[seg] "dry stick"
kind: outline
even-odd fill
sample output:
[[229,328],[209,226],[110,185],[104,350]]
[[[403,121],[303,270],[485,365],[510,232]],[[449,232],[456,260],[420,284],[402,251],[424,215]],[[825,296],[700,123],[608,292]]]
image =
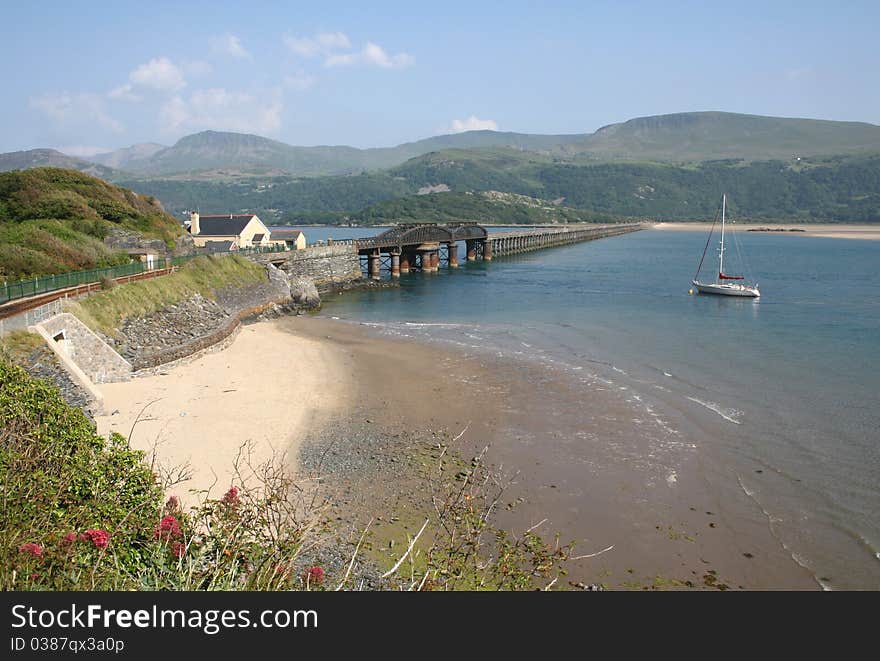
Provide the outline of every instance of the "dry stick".
[[130,448],[130,439],[136,426],[141,420],[141,416],[148,407],[165,398],[158,398],[147,403],[141,410],[134,421],[130,429],[129,435],[126,439],[127,443]]
[[415,544],[425,529],[429,521],[427,518],[418,534],[412,540],[407,550],[394,566],[391,570],[382,575],[382,578],[387,578],[395,573],[408,555],[412,550]]
[[532,531],[547,521],[547,518],[545,518],[540,521],[525,531],[525,533],[528,533]]
[[429,570],[427,570],[423,578],[418,587],[417,591],[421,592],[427,580],[428,576],[430,572],[430,568]]
[[576,560],[590,558],[598,556],[604,553],[613,549],[615,545],[611,545],[605,549],[595,553],[584,555],[569,558],[569,560]]
[[548,585],[543,588],[543,591],[549,591],[552,586],[557,582],[558,578],[559,577],[555,577]]
[[357,545],[347,569],[341,581],[335,591],[340,591],[347,580],[353,567],[356,557],[369,528],[373,521],[372,517],[364,530]]
[[462,431],[455,437],[452,440],[453,443],[457,441],[465,434],[469,427],[471,421],[468,421],[468,422]]

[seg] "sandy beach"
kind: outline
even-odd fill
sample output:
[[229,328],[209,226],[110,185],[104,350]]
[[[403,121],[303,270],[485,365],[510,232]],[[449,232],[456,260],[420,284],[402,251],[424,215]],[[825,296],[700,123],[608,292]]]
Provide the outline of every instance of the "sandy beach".
[[[728,231],[751,231],[755,233],[791,236],[807,236],[829,238],[872,240],[880,240],[880,225],[835,224],[787,223],[780,224],[760,223],[731,223],[726,226]],[[650,225],[651,229],[667,231],[708,231],[712,224],[707,222],[663,222]],[[770,230],[759,232],[757,230]]]
[[160,465],[166,468],[189,465],[193,477],[173,491],[184,500],[191,498],[189,491],[210,489],[213,497],[220,495],[230,486],[235,461],[242,446],[249,444],[250,461],[255,466],[279,453],[294,468],[301,437],[347,406],[351,392],[340,361],[324,343],[306,338],[295,339],[271,323],[244,325],[231,346],[154,376],[101,386],[107,414],[96,419],[100,433],[118,432],[129,437],[132,446],[152,454],[154,449]]
[[809,576],[796,565],[764,526],[746,523],[708,488],[701,471],[698,439],[683,438],[671,444],[660,443],[649,421],[636,419],[623,397],[597,387],[586,399],[582,390],[534,366],[378,334],[368,326],[312,316],[290,317],[245,326],[230,347],[169,370],[165,374],[102,387],[109,414],[98,419],[99,431],[128,433],[134,424],[131,445],[149,451],[155,446],[162,465],[191,464],[194,479],[174,492],[213,487],[215,497],[230,484],[233,462],[242,444],[252,442],[255,462],[286,451],[291,466],[326,485],[326,495],[336,504],[339,539],[356,540],[368,521],[373,520],[371,535],[380,548],[413,533],[430,509],[427,489],[418,474],[419,455],[438,441],[459,437],[452,448],[466,460],[489,445],[488,460],[512,480],[497,523],[516,536],[533,527],[547,538],[575,542],[579,554],[601,554],[572,563],[567,580],[624,589],[709,588],[816,588]]

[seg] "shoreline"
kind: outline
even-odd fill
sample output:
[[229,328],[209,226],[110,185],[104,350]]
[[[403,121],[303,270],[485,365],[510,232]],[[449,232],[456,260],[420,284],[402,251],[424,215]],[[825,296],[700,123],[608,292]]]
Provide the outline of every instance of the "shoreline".
[[[419,482],[401,468],[434,440],[460,437],[453,448],[467,461],[488,445],[487,460],[514,479],[495,518],[499,527],[518,535],[533,527],[548,540],[558,533],[561,543],[575,541],[577,555],[601,555],[572,563],[566,580],[583,584],[603,584],[613,589],[737,588],[754,589],[819,589],[811,574],[794,562],[759,516],[736,521],[705,480],[700,449],[674,447],[660,465],[642,466],[641,456],[663,454],[665,441],[645,440],[663,431],[635,418],[625,396],[591,386],[588,392],[543,368],[523,361],[473,353],[421,340],[386,337],[369,325],[320,317],[281,320],[287,329],[299,337],[324,339],[343,350],[358,384],[349,428],[369,428],[384,441],[371,447],[367,456],[391,455],[392,461],[373,460],[364,470],[343,470],[338,474],[348,503],[359,502],[361,526],[379,513],[398,517],[404,522],[390,527],[399,544],[420,522],[415,514]],[[402,508],[395,515],[383,510],[390,502]],[[346,451],[337,447],[337,459],[344,462]],[[320,439],[312,447],[313,457],[322,445]],[[332,483],[335,470],[325,480]]]
[[470,353],[409,338],[388,338],[366,325],[310,315],[282,317],[245,326],[230,347],[157,376],[103,386],[110,415],[99,417],[99,431],[127,433],[139,415],[131,445],[149,451],[158,437],[158,454],[165,465],[189,461],[195,470],[193,480],[176,488],[176,493],[212,486],[222,493],[232,478],[231,464],[242,442],[253,441],[255,461],[282,450],[303,479],[317,479],[333,503],[339,538],[352,546],[371,519],[371,535],[381,559],[381,549],[416,532],[430,506],[418,474],[433,443],[458,437],[454,450],[466,460],[488,446],[487,460],[513,480],[495,519],[498,526],[517,536],[533,526],[545,539],[576,542],[576,555],[594,556],[571,563],[565,581],[623,589],[818,589],[761,525],[730,519],[701,474],[700,450],[669,436],[673,449],[657,464],[643,465],[644,456],[656,454],[658,447],[645,440],[662,432],[636,420],[624,397],[599,387],[579,388],[524,361]]
[[[862,224],[802,223],[731,223],[727,225],[727,231],[748,232],[755,234],[766,234],[792,236],[868,240],[880,240],[880,225]],[[649,225],[650,229],[662,231],[696,231],[707,232],[712,226],[711,222],[660,222]]]

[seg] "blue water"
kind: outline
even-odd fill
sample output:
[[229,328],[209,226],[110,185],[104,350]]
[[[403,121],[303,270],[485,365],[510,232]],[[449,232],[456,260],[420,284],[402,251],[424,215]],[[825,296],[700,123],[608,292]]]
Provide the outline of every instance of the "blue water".
[[[744,233],[738,239],[763,293],[758,300],[687,294],[706,236],[701,232],[649,231],[484,262],[474,262],[434,275],[416,273],[400,278],[400,289],[362,292],[331,303],[324,313],[348,319],[370,322],[430,339],[504,352],[575,369],[605,369],[604,375],[640,394],[637,398],[683,422],[725,475],[758,504],[781,544],[825,586],[880,589],[880,268],[880,242]],[[364,229],[321,229],[334,238],[365,235]]]

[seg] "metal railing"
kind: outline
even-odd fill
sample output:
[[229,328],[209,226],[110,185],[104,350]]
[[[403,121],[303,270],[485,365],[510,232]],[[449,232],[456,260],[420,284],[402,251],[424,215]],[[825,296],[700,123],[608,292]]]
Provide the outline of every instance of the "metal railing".
[[179,266],[196,257],[204,255],[226,255],[237,254],[242,255],[281,252],[287,250],[287,246],[274,246],[246,248],[233,251],[213,252],[201,252],[190,255],[156,259],[148,263],[137,261],[105,268],[76,271],[12,282],[5,282],[0,285],[0,304],[19,299],[86,284],[97,282],[105,278],[113,279],[166,268],[170,266]]

